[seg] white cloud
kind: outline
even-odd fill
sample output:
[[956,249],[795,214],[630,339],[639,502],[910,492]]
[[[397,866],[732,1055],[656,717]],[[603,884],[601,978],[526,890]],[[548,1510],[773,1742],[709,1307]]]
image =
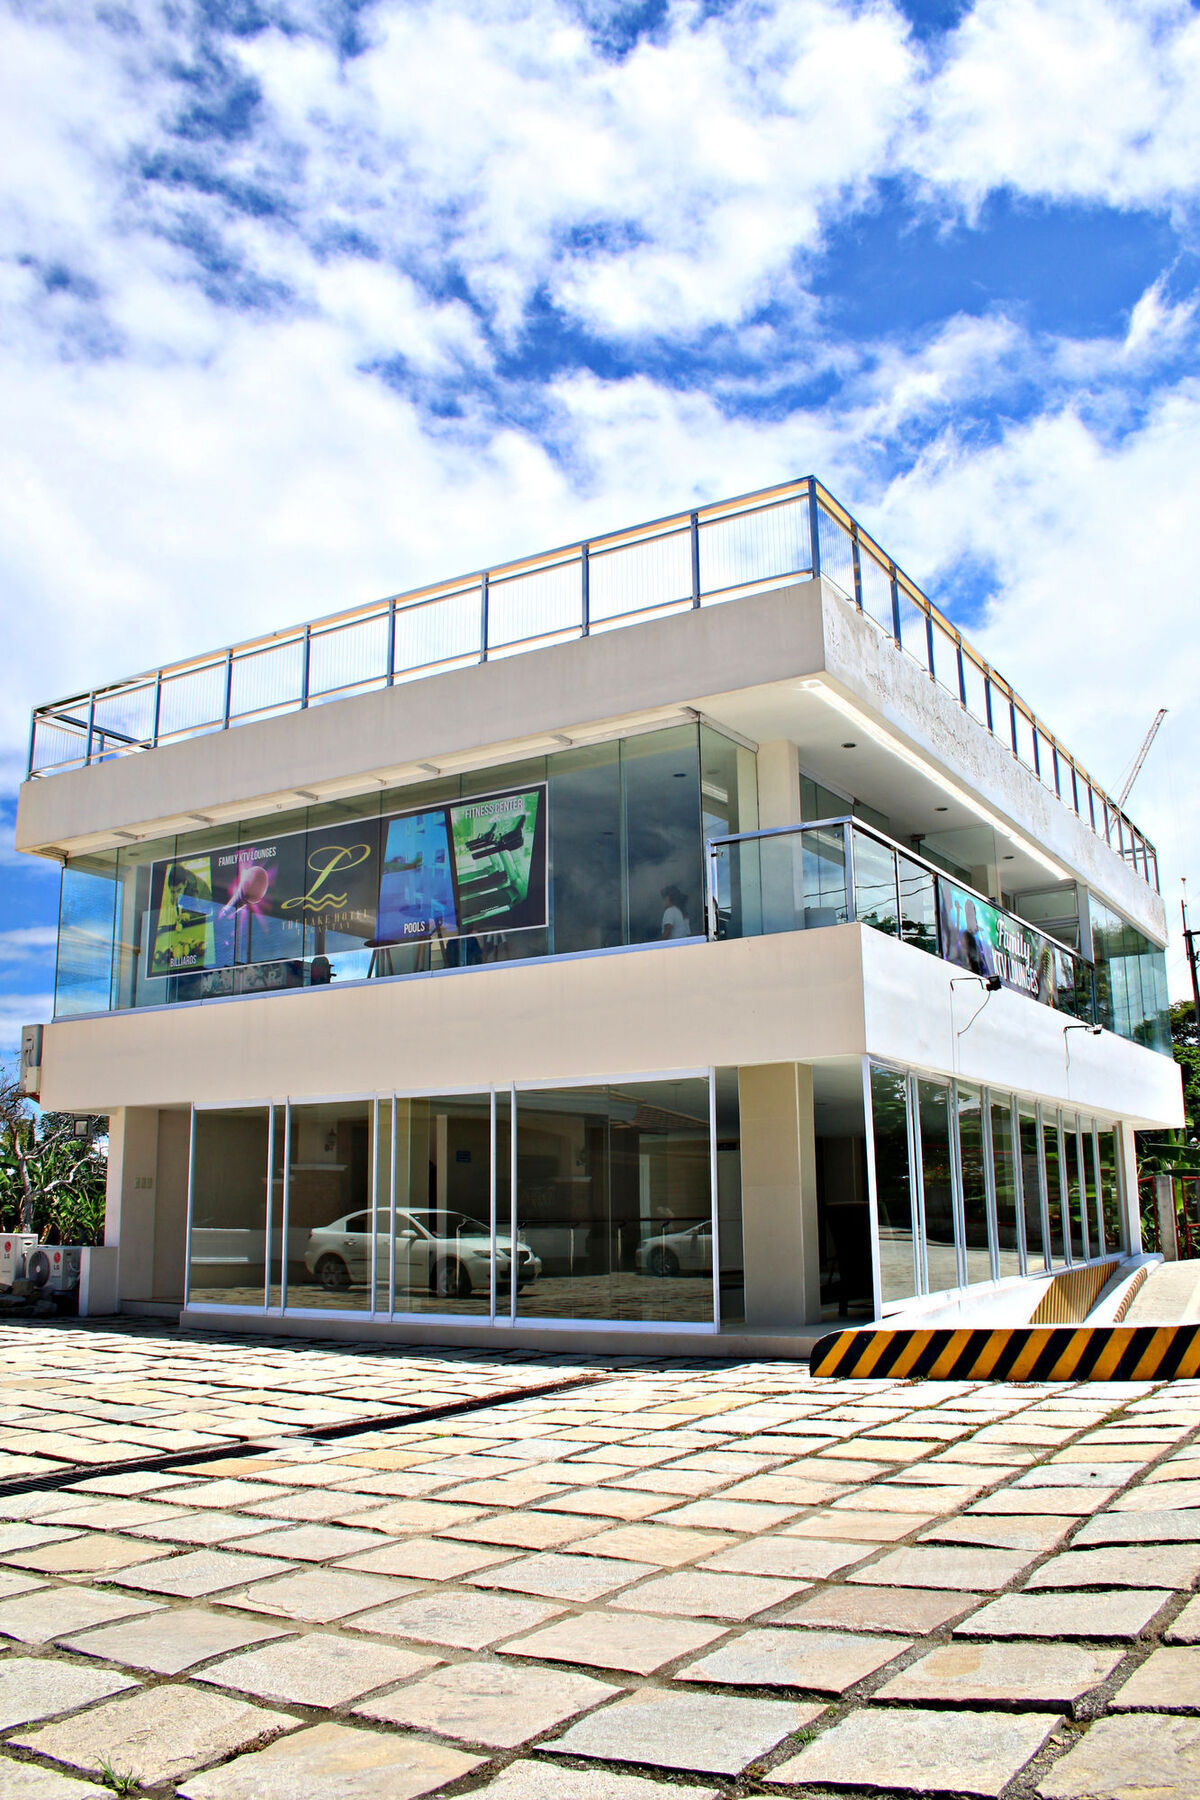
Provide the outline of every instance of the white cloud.
[[54,951],[57,944],[57,929],[53,926],[27,926],[0,931],[0,962],[24,961],[41,953]]

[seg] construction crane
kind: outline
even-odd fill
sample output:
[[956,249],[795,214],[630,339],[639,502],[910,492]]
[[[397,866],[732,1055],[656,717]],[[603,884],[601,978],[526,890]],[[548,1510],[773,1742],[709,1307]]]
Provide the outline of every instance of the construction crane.
[[1122,811],[1167,713],[1167,708],[1160,708],[1137,753],[1117,801],[1117,809]]

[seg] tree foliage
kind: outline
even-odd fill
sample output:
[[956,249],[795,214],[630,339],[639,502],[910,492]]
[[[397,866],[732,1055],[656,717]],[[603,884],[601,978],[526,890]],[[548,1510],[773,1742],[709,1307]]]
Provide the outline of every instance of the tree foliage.
[[20,1090],[16,1078],[0,1073],[0,1231],[36,1231],[41,1242],[89,1245],[103,1242],[107,1159],[97,1140],[107,1127],[105,1118],[88,1119],[88,1136],[77,1136],[75,1115],[40,1113]]

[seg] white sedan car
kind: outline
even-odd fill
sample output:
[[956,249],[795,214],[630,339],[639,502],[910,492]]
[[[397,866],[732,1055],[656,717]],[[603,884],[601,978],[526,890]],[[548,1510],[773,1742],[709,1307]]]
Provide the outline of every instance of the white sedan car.
[[[464,1214],[433,1209],[405,1210],[396,1211],[394,1249],[396,1291],[421,1291],[445,1297],[466,1297],[476,1290],[489,1288],[492,1257],[491,1237],[486,1226]],[[371,1223],[369,1212],[358,1212],[312,1230],[304,1261],[308,1271],[324,1287],[333,1291],[370,1281]],[[517,1290],[537,1280],[542,1265],[527,1245],[517,1240]],[[511,1237],[499,1235],[496,1241],[496,1276],[498,1288],[505,1289],[510,1281]],[[389,1240],[386,1230],[377,1234],[377,1278],[388,1268]]]
[[712,1220],[706,1219],[688,1228],[674,1231],[657,1231],[642,1240],[637,1247],[635,1260],[638,1271],[655,1277],[669,1277],[681,1274],[712,1274]]

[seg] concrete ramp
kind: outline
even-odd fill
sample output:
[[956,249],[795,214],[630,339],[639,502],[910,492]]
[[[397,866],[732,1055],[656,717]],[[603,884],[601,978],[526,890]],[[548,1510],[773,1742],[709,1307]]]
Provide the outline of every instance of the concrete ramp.
[[1151,1269],[1125,1314],[1125,1323],[1132,1326],[1143,1325],[1186,1324],[1200,1322],[1200,1261],[1163,1262]]

